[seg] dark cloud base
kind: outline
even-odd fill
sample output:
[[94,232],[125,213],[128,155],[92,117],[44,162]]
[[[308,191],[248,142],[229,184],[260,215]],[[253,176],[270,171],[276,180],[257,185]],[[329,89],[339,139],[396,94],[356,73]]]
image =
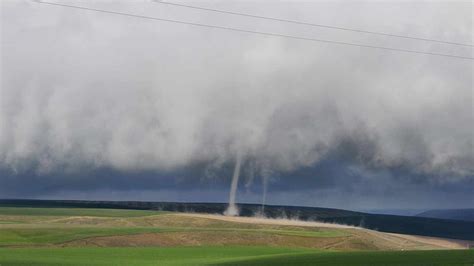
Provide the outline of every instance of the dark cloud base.
[[[421,174],[411,173],[402,167],[382,170],[358,166],[352,162],[340,157],[332,156],[312,166],[285,173],[275,173],[269,177],[267,203],[289,205],[315,206],[358,209],[381,208],[405,208],[418,209],[440,207],[469,207],[473,205],[472,189],[474,185],[473,178],[467,178],[454,182],[433,182],[432,178]],[[210,174],[207,164],[199,164],[176,171],[159,172],[155,171],[145,171],[125,172],[105,168],[67,175],[63,173],[40,175],[34,172],[16,174],[9,170],[3,169],[0,173],[0,198],[34,198],[131,200],[207,202],[226,202],[232,171],[232,164],[228,163]],[[243,175],[239,185],[238,202],[260,203],[263,190],[261,176],[251,177],[245,170],[249,163],[243,165]]]

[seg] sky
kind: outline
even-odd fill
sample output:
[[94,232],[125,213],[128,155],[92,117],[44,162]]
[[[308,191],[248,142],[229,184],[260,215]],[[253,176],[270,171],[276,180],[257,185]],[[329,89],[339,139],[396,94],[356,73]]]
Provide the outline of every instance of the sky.
[[[0,170],[0,198],[83,199],[116,200],[226,202],[235,162],[240,153],[242,162],[237,201],[260,203],[264,197],[267,204],[316,206],[352,209],[394,209],[463,208],[474,206],[474,147],[473,60],[300,40],[194,26],[50,5],[24,0],[8,0],[1,2]],[[469,44],[473,43],[473,2],[466,1],[176,1],[172,2],[334,26]],[[472,47],[322,28],[196,10],[146,1],[85,1],[71,0],[58,3],[173,20],[374,46],[473,57]]]

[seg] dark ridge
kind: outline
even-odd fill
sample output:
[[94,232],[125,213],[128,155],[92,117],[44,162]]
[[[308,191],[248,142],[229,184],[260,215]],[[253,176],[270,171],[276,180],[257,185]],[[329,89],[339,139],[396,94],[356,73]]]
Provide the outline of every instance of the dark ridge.
[[[271,218],[289,218],[310,221],[318,221],[358,226],[365,228],[386,232],[456,239],[469,240],[474,240],[474,222],[410,216],[371,214],[338,209],[311,207],[283,206],[273,205],[266,205],[264,209],[265,216]],[[44,200],[12,199],[0,199],[0,206],[7,207],[51,207],[64,208],[68,207],[85,208],[105,208],[151,210],[158,210],[180,212],[189,212],[217,214],[222,214],[228,205],[224,203],[198,203],[164,202],[120,201],[96,201],[74,200]],[[263,213],[261,205],[253,204],[238,204],[241,216],[252,216]]]
[[420,213],[415,216],[422,217],[432,218],[445,219],[458,220],[465,221],[469,221],[474,222],[474,209],[439,209],[435,210],[431,210]]

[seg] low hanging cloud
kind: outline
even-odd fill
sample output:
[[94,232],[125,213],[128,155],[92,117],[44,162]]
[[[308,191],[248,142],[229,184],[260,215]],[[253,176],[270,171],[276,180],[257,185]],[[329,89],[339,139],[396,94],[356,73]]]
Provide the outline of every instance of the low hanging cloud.
[[[168,171],[202,163],[217,168],[234,160],[237,153],[242,152],[247,166],[252,165],[260,174],[291,171],[311,166],[336,153],[356,164],[372,168],[400,168],[447,180],[474,176],[473,115],[473,66],[471,60],[465,60],[332,45],[206,29],[42,5],[29,2],[2,2],[2,77],[0,105],[0,167],[18,173],[34,170],[38,175],[61,172],[72,173],[86,169],[111,168],[120,171]],[[174,16],[184,20],[312,36],[316,34],[342,40],[349,38],[355,42],[472,56],[472,49],[337,32],[255,21],[251,25],[247,20],[165,9],[151,2],[95,3],[84,1],[80,5],[157,16]],[[449,6],[434,3],[417,16],[423,24],[393,29],[406,35],[422,35],[439,39],[472,40],[472,18],[467,11],[472,3],[460,2]],[[322,12],[300,6],[280,3],[272,8],[275,15],[308,21],[315,20],[311,12]],[[394,9],[402,15],[384,22],[396,24],[402,20],[409,21],[414,12],[409,4]],[[364,5],[356,7],[375,22],[385,16],[384,8],[375,4],[381,13],[363,12]],[[327,24],[340,24],[360,17],[342,8],[343,15],[352,15],[344,21],[328,18]],[[262,2],[247,10],[257,14],[264,12],[273,5]],[[323,4],[323,10],[337,10],[343,4]],[[441,19],[434,19],[446,7]]]

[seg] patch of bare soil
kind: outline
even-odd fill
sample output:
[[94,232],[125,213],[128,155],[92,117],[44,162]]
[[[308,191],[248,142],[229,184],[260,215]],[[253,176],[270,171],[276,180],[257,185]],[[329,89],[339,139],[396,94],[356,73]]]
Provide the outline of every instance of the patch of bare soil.
[[369,249],[386,250],[401,250],[405,249],[409,250],[418,249],[464,249],[473,245],[473,241],[467,241],[448,239],[398,234],[380,232],[347,225],[334,224],[318,222],[305,221],[282,219],[270,219],[254,217],[232,217],[220,215],[198,214],[178,214],[178,215],[190,217],[199,217],[203,218],[214,219],[231,222],[257,224],[279,225],[327,228],[356,229],[358,230],[350,230],[354,237],[338,243],[334,244],[333,248],[352,249],[357,246],[361,249],[365,250]]
[[131,235],[96,237],[63,243],[61,246],[93,246],[108,247],[163,246],[205,246],[209,245],[216,246],[233,246],[237,245],[252,246],[275,246],[294,247],[323,248],[330,247],[344,241],[346,237],[317,238],[261,233],[233,232],[211,231],[209,232],[179,232],[151,233]]
[[417,250],[440,249],[451,249],[464,248],[460,245],[454,245],[449,242],[445,242],[441,240],[427,242],[425,241],[421,242],[417,237],[395,235],[366,230],[356,230],[352,235],[344,237],[308,237],[283,235],[263,233],[231,231],[227,232],[217,231],[195,232],[176,232],[150,233],[130,235],[96,237],[73,241],[61,244],[61,246],[89,246],[112,247],[132,247],[155,246],[204,246],[208,245],[217,246],[230,246],[235,245],[254,246],[299,247],[338,250]]
[[175,214],[179,216],[204,218],[232,222],[254,224],[278,225],[291,226],[317,227],[324,228],[332,228],[353,229],[357,229],[358,227],[346,225],[327,223],[310,221],[306,221],[286,219],[274,219],[254,217],[239,217],[219,215],[203,214],[179,213],[181,214]]
[[[466,243],[462,241],[406,235],[386,233],[344,225],[281,219],[272,219],[248,217],[229,217],[221,215],[181,213],[142,218],[131,218],[114,222],[120,224],[131,224],[137,226],[159,226],[194,229],[205,228],[205,231],[191,230],[172,232],[151,233],[97,237],[71,241],[59,246],[99,246],[110,247],[153,246],[192,246],[211,245],[215,246],[234,245],[265,246],[298,247],[338,250],[417,250],[440,249],[459,249],[466,248]],[[286,235],[268,232],[269,229],[320,231],[328,230],[328,228],[345,232],[347,236],[335,237],[315,237],[291,235]],[[82,220],[76,218],[73,222],[88,223],[87,219]],[[249,229],[254,229],[255,231],[232,230],[232,228]],[[227,230],[218,230],[223,227]]]
[[445,249],[463,249],[467,247],[460,244],[453,240],[409,235],[397,234],[380,232],[372,230],[364,229],[362,230],[353,231],[354,236],[355,235],[364,242],[369,242],[376,246],[378,250],[422,250]]
[[406,239],[412,241],[430,245],[437,246],[441,248],[450,249],[466,249],[473,245],[474,241],[459,240],[453,239],[448,239],[432,237],[421,236],[411,235],[407,235],[391,233],[387,233],[387,235],[391,235],[399,238]]

